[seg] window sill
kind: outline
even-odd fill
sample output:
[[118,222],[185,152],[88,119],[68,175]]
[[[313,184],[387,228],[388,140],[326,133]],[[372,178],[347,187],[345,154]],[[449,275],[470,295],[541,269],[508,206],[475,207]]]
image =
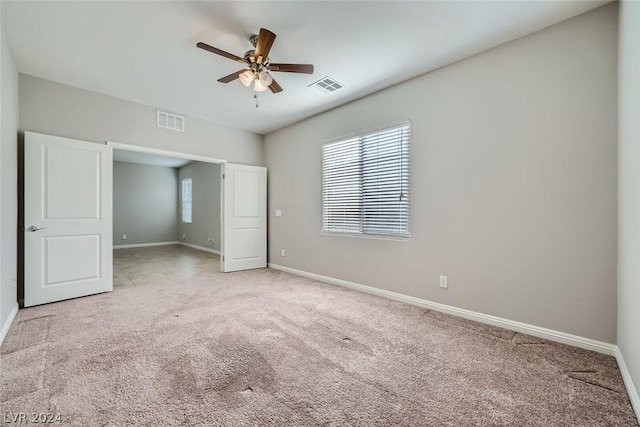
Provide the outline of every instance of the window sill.
[[321,231],[322,236],[355,238],[360,239],[381,240],[401,242],[411,242],[411,236],[401,236],[379,235],[369,234],[347,233],[331,232]]

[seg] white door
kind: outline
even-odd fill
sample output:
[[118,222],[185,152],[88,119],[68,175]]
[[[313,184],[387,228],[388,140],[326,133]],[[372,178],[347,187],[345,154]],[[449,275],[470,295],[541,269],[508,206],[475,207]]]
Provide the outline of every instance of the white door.
[[108,146],[29,132],[25,132],[24,178],[25,270],[24,303],[26,307],[113,290],[112,260],[112,148]]
[[266,213],[267,205],[266,168],[262,167],[232,164],[226,163],[223,168],[223,224],[222,253],[222,271],[227,272],[267,267],[267,230]]

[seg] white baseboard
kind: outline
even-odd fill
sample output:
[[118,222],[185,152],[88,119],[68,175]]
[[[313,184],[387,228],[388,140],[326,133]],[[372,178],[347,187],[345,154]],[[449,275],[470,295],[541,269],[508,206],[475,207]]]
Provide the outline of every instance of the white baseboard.
[[0,346],[2,345],[17,314],[19,309],[19,308],[17,301],[14,306],[7,319],[2,326],[2,329],[0,329]]
[[398,293],[343,280],[269,263],[270,268],[313,279],[357,290],[441,312],[518,332],[561,343],[613,356],[615,355],[616,346],[612,344],[528,324],[455,307]]
[[220,255],[220,251],[213,249],[200,246],[184,242],[179,242],[179,244],[184,246],[203,251],[215,254]]
[[177,241],[171,241],[169,242],[163,242],[149,243],[133,244],[119,245],[115,245],[114,244],[113,249],[125,249],[130,248],[151,247],[156,246],[175,245],[180,243]]
[[635,412],[639,422],[640,422],[640,397],[635,385],[634,384],[622,354],[618,346],[615,346],[615,355],[626,389]]

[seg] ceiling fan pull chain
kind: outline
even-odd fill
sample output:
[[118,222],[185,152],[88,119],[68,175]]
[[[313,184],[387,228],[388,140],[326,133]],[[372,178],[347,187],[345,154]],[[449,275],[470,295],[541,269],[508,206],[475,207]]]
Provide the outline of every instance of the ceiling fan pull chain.
[[254,97],[256,101],[256,108],[258,108],[258,91],[254,91]]

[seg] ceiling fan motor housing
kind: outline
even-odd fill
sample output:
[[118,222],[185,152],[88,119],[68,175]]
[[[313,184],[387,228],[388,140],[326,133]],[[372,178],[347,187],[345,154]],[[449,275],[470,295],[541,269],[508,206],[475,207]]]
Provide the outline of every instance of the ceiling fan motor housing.
[[[251,50],[245,51],[244,58],[250,65],[251,66],[255,64],[257,59],[255,55],[255,49]],[[266,58],[265,60],[264,58],[260,65],[267,67],[270,63],[270,58]]]

